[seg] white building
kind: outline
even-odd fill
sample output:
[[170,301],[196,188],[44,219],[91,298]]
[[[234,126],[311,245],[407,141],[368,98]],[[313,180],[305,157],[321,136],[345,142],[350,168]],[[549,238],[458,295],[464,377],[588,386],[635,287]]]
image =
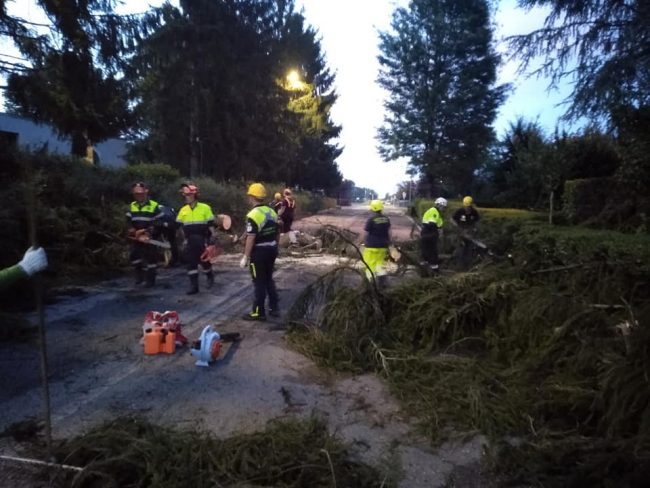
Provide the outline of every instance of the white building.
[[[38,124],[29,119],[6,113],[0,113],[0,146],[6,144],[17,145],[23,149],[36,150],[46,146],[49,153],[69,155],[71,151],[71,139],[59,136],[50,124]],[[126,165],[126,155],[127,149],[125,140],[115,138],[93,145],[94,155],[94,160],[104,167],[120,167]]]

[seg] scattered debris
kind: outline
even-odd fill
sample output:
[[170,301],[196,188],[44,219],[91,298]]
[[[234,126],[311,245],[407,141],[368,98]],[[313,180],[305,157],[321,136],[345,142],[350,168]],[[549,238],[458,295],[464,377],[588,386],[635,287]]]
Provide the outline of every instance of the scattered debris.
[[391,487],[395,484],[388,475],[353,458],[345,445],[328,433],[326,423],[314,417],[303,421],[291,420],[271,422],[265,431],[218,440],[205,432],[193,431],[179,431],[152,424],[139,419],[121,418],[101,426],[79,437],[62,443],[55,451],[56,459],[68,465],[84,467],[80,472],[59,471],[52,485],[56,487],[86,488],[97,486],[138,486],[142,487],[175,486],[219,486],[328,487],[333,486],[367,488]]

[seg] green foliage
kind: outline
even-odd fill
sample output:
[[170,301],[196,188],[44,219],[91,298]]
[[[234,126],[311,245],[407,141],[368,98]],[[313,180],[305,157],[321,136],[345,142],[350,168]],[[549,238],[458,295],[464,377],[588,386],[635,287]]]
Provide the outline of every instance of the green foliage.
[[131,165],[117,170],[118,173],[123,174],[132,182],[145,182],[148,186],[152,194],[169,186],[181,178],[178,170],[166,164],[156,163],[158,164],[143,164]]
[[[338,185],[341,176],[334,161],[341,152],[332,141],[341,129],[331,121],[330,110],[337,97],[332,90],[334,77],[326,66],[316,33],[295,10],[294,2],[257,2],[250,0],[223,2],[202,0],[197,2],[182,2],[179,9],[167,3],[144,18],[143,23],[151,33],[139,46],[136,56],[127,73],[138,99],[137,112],[141,133],[133,152],[138,158],[166,162],[194,178],[200,175],[209,176],[219,181],[246,180],[284,181],[288,185],[330,190]],[[300,90],[290,90],[285,81],[288,71],[299,69],[303,84]]]
[[[179,192],[180,184],[188,180],[180,178],[177,170],[164,164],[140,164],[117,169],[90,166],[80,159],[43,153],[5,153],[0,154],[0,178],[5,184],[0,200],[0,235],[5,248],[0,260],[0,267],[15,264],[28,246],[28,213],[33,208],[39,241],[47,250],[50,264],[47,274],[60,282],[76,279],[100,279],[108,274],[121,271],[127,264],[128,242],[124,236],[126,224],[124,214],[132,198],[131,187],[134,182],[143,181],[149,185],[151,198],[177,210],[184,204]],[[211,205],[215,213],[225,213],[232,217],[235,230],[240,231],[244,229],[246,215],[250,208],[244,183],[233,184],[219,183],[206,177],[193,180],[200,188],[200,199]],[[299,216],[322,210],[327,202],[323,197],[305,192],[297,192]],[[3,297],[9,304],[12,300],[12,294],[22,294],[28,287],[17,286]],[[35,189],[36,205],[27,204],[27,185]],[[284,187],[269,183],[268,188],[280,190]]]
[[586,128],[583,133],[565,137],[563,147],[563,158],[569,167],[566,176],[570,179],[593,178],[604,178],[613,176],[622,164],[622,160],[620,152],[620,144],[610,135],[601,132],[594,128]]
[[520,118],[510,127],[500,144],[500,152],[496,159],[488,170],[489,178],[493,186],[494,195],[491,196],[495,204],[506,206],[538,208],[543,204],[543,200],[555,186],[562,170],[568,166],[561,162],[562,156],[548,141],[539,124],[526,122]]
[[555,227],[541,224],[522,226],[515,238],[515,251],[523,254],[530,263],[543,266],[562,265],[574,265],[586,262],[592,259],[611,260],[610,265],[615,267],[618,262],[635,263],[638,272],[650,271],[650,236],[642,234],[638,235],[621,233],[616,231],[591,229],[583,227]]
[[65,442],[56,449],[56,457],[61,463],[83,466],[84,471],[76,474],[60,473],[55,486],[78,488],[101,486],[130,486],[168,488],[183,486],[204,487],[222,486],[327,487],[334,486],[367,488],[396,486],[394,476],[357,461],[342,442],[328,433],[326,424],[321,420],[313,418],[301,421],[271,421],[265,430],[251,434],[242,434],[219,440],[207,432],[174,430],[151,424],[141,419],[120,418],[95,428],[85,434]]
[[[638,486],[650,467],[650,401],[648,352],[650,348],[650,241],[644,236],[634,236],[608,231],[554,227],[537,223],[533,213],[512,221],[500,217],[498,208],[488,218],[490,227],[509,226],[513,239],[512,253],[518,266],[498,265],[448,277],[407,280],[378,294],[363,292],[356,282],[339,282],[323,277],[301,297],[290,336],[292,342],[325,364],[346,369],[373,369],[385,376],[395,393],[434,442],[454,434],[480,432],[490,436],[490,466],[504,480],[551,486]],[[352,346],[369,343],[367,349]],[[312,319],[305,322],[301,313]]]
[[564,183],[563,212],[568,221],[572,223],[577,223],[582,222],[599,214],[604,208],[615,183],[612,178],[591,178],[587,179],[569,180]]
[[481,173],[481,183],[478,187],[478,195],[481,200],[499,206],[510,206],[532,208],[542,208],[553,199],[555,207],[562,207],[562,216],[574,223],[581,223],[588,219],[591,224],[620,228],[638,226],[639,214],[643,212],[642,206],[633,208],[639,199],[638,192],[623,192],[620,175],[628,164],[623,155],[623,142],[592,128],[587,128],[582,133],[571,135],[557,133],[548,138],[537,124],[518,119],[510,128],[498,146],[491,160],[485,164]]
[[522,61],[521,69],[525,70],[541,56],[545,59],[533,73],[550,76],[550,86],[556,86],[565,80],[574,82],[567,115],[576,119],[586,116],[596,118],[603,115],[610,116],[612,111],[621,106],[648,107],[650,88],[650,54],[639,39],[647,39],[650,34],[650,7],[646,0],[634,0],[622,2],[617,0],[520,0],[519,4],[525,8],[542,7],[549,8],[544,27],[527,34],[510,37],[510,48]]
[[137,37],[136,23],[132,17],[114,15],[113,8],[118,2],[111,0],[94,0],[83,2],[38,2],[39,6],[52,23],[48,31],[36,30],[35,26],[18,18],[8,16],[4,10],[0,16],[1,37],[7,37],[11,39],[29,65],[0,63],[0,68],[9,71],[6,96],[11,110],[36,120],[50,122],[61,134],[72,137],[72,154],[85,156],[87,145],[118,135],[131,126],[129,97],[125,80],[118,74],[123,67],[130,47]]
[[412,0],[407,8],[398,8],[393,15],[392,32],[380,33],[380,66],[379,84],[391,94],[385,105],[387,112],[384,122],[378,133],[380,152],[385,159],[390,160],[407,157],[411,167],[421,172],[431,184],[442,185],[456,191],[466,191],[493,137],[491,125],[495,118],[497,109],[504,97],[505,86],[496,86],[496,68],[500,60],[493,48],[488,2],[481,0],[459,2],[452,0]]

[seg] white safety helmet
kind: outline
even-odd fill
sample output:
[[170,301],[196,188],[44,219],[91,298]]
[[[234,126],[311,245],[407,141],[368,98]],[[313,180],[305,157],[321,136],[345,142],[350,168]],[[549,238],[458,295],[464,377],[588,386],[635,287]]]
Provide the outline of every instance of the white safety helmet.
[[443,208],[447,207],[448,203],[448,202],[445,198],[439,197],[434,201],[434,205],[439,208]]

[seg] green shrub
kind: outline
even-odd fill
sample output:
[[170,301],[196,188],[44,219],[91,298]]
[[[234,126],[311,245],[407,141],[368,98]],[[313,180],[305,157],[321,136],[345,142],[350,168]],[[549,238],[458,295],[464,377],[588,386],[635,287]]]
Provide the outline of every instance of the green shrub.
[[590,178],[586,179],[579,179],[566,181],[564,185],[563,208],[563,212],[569,222],[574,223],[582,222],[597,215],[602,211],[615,184],[613,179],[609,178]]
[[161,192],[169,185],[174,184],[180,177],[178,170],[166,164],[157,163],[155,164],[137,164],[128,166],[124,168],[118,169],[118,173],[123,174],[131,184],[140,181],[145,182],[153,192]]

